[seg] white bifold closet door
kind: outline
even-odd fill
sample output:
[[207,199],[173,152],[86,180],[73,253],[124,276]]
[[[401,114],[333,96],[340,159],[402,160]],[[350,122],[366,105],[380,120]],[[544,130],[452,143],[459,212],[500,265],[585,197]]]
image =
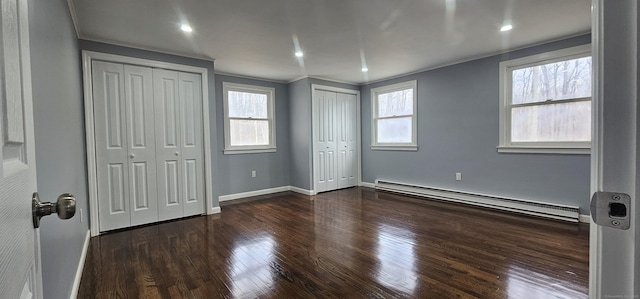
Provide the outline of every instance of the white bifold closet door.
[[201,75],[107,62],[94,61],[92,67],[95,137],[98,187],[98,203],[100,232],[110,230],[204,213],[203,131]]
[[327,91],[315,90],[313,110],[314,166],[315,191],[321,192],[356,186],[357,182],[356,172],[357,168],[356,135],[356,123],[357,119],[356,108],[356,95]]
[[336,102],[337,112],[336,132],[337,138],[337,160],[338,164],[337,169],[338,188],[343,188],[352,187],[357,185],[357,128],[356,123],[357,119],[356,102],[356,96],[352,94],[337,93]]
[[153,92],[152,69],[143,67],[104,62],[94,61],[92,65],[95,129],[95,136],[97,168],[100,229],[103,231],[158,221],[155,151],[154,131]]
[[203,213],[204,202],[203,155],[202,108],[201,79],[200,75],[158,69],[154,69],[154,91],[156,102],[155,108],[156,118],[156,143],[157,177],[160,187],[158,191],[159,221],[200,214]]

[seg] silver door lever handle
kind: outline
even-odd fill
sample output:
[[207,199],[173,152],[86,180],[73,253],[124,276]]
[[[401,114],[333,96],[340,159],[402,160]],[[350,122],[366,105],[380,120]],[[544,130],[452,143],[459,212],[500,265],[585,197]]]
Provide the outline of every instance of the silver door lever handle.
[[68,193],[61,194],[57,199],[56,203],[48,202],[40,202],[39,196],[37,192],[34,192],[32,198],[32,212],[33,222],[34,228],[39,228],[40,223],[40,219],[45,216],[56,213],[60,219],[67,219],[71,218],[75,215],[76,207],[76,199],[72,194]]

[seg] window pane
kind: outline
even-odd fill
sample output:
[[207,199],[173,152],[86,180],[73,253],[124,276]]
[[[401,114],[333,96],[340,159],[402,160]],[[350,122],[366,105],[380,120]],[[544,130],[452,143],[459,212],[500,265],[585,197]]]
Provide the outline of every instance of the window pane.
[[412,143],[412,117],[402,117],[404,118],[381,119],[377,120],[377,143]]
[[413,115],[413,89],[407,89],[405,90],[397,91],[388,93],[378,94],[378,117],[398,116],[407,115]]
[[536,106],[518,107],[512,109],[512,129],[511,134],[512,142],[561,142],[565,141],[574,142],[587,142],[591,140],[591,101],[582,101],[580,102],[575,102]]
[[264,94],[234,91],[229,91],[228,96],[229,101],[228,105],[229,111],[229,117],[256,118],[267,118],[267,95]]
[[242,120],[230,119],[230,132],[231,146],[268,145],[269,145],[269,121],[265,120]]
[[519,69],[512,72],[512,103],[515,104],[539,102],[550,100],[556,100],[578,98],[591,97],[591,56],[574,59]]

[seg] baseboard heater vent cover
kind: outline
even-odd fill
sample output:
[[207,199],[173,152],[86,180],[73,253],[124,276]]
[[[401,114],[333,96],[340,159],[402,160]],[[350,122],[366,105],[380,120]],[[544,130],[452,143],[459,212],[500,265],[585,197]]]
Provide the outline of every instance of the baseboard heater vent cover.
[[572,206],[540,202],[472,193],[463,192],[429,187],[383,180],[375,180],[375,186],[376,190],[385,191],[435,199],[466,204],[529,215],[572,222],[579,222],[579,207]]

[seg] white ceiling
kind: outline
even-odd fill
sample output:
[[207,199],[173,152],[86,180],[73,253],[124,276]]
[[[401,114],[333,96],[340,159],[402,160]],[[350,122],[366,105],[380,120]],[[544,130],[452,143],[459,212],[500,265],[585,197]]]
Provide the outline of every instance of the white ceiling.
[[[590,0],[306,0],[73,0],[80,38],[107,42],[194,57],[214,59],[216,72],[287,82],[305,76],[317,77],[354,83],[364,83],[497,53],[507,50],[590,32]],[[189,22],[194,31],[188,34],[179,29],[180,22]],[[305,55],[302,59],[294,57],[296,39]],[[506,23],[512,23],[515,29],[505,34],[498,29]],[[366,73],[360,72],[364,63],[370,70]]]

